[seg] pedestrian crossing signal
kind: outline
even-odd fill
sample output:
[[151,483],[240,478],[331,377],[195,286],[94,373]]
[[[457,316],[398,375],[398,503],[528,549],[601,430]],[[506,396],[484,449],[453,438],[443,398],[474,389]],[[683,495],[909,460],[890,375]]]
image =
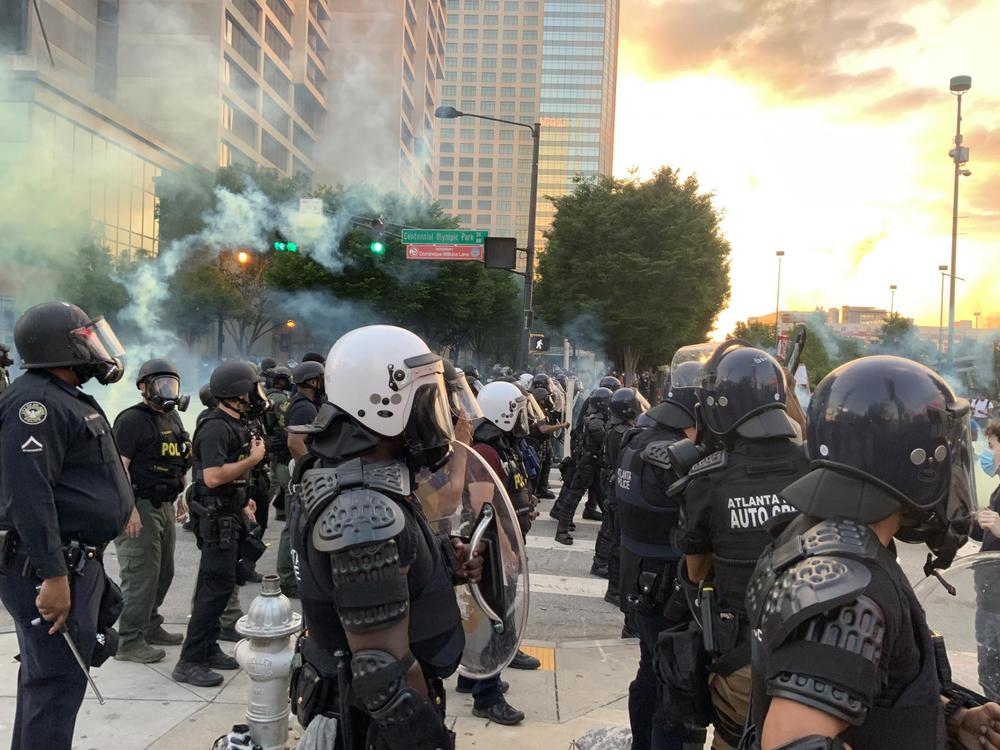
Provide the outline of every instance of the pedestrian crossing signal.
[[548,351],[549,347],[549,340],[547,336],[543,334],[531,334],[531,352],[540,353]]

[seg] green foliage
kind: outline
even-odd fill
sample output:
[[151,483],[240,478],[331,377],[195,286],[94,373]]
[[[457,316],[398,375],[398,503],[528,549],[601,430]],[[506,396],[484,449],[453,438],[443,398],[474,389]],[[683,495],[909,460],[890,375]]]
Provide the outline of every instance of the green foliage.
[[735,326],[730,338],[744,339],[754,346],[773,353],[776,349],[775,326],[760,322],[738,321]]
[[607,355],[633,373],[640,363],[653,364],[666,361],[677,346],[704,339],[729,297],[729,244],[722,235],[711,194],[700,193],[695,177],[681,181],[673,170],[663,167],[650,180],[601,178],[582,181],[572,193],[555,199],[556,215],[547,236],[549,244],[539,260],[535,304],[540,316],[556,329],[566,331],[584,316],[598,323],[597,335]]
[[80,248],[75,255],[74,262],[62,273],[58,286],[59,298],[79,306],[92,317],[103,315],[112,320],[130,302],[127,288],[113,277],[114,269],[109,250],[99,245],[91,243]]
[[165,304],[165,310],[170,326],[192,347],[198,338],[211,332],[219,317],[228,318],[238,313],[243,302],[236,290],[220,269],[216,259],[203,252],[189,262],[182,265],[169,281],[170,294]]

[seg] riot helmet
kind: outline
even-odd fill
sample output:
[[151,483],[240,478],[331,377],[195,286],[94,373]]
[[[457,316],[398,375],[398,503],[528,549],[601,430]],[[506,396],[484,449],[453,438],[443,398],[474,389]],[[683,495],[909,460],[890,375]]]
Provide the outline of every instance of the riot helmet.
[[291,382],[298,386],[306,384],[309,380],[319,380],[315,390],[321,393],[323,388],[325,369],[324,365],[310,360],[301,362],[291,371]]
[[479,404],[486,419],[504,432],[509,433],[516,437],[526,437],[529,430],[528,408],[527,397],[517,384],[504,381],[495,381],[485,385],[478,397]]
[[464,374],[467,379],[480,380],[481,378],[480,374],[476,365],[468,364],[460,368]]
[[531,386],[533,389],[542,388],[549,389],[551,384],[551,378],[546,372],[538,372],[532,379]]
[[233,360],[218,365],[212,372],[209,383],[211,392],[221,405],[225,405],[248,419],[253,419],[263,414],[269,406],[269,401],[262,387],[263,379],[259,374],[255,365],[247,361]]
[[23,313],[15,324],[14,336],[15,346],[21,359],[21,368],[26,370],[67,367],[73,370],[82,385],[93,376],[102,386],[118,382],[124,374],[124,348],[108,322],[101,316],[92,319],[81,309],[75,305],[63,302],[50,302],[33,306]]
[[606,388],[613,392],[616,391],[622,387],[622,382],[616,377],[612,375],[607,375],[602,377],[599,383],[599,387]]
[[629,387],[625,387],[613,392],[609,404],[610,415],[624,422],[632,422],[640,413],[644,413],[648,408],[648,403],[643,396],[634,389]]
[[474,421],[483,417],[481,408],[469,382],[462,370],[457,369],[451,362],[443,359],[445,384],[452,416],[453,422],[463,418]]
[[203,406],[207,408],[215,408],[218,404],[218,400],[212,393],[210,384],[206,384],[201,387],[199,391],[199,398]]
[[682,429],[694,426],[696,422],[697,405],[700,397],[698,384],[702,366],[698,360],[686,360],[672,366],[664,385],[664,395],[660,405],[655,407],[657,420],[665,425]]
[[530,373],[525,372],[521,374],[518,378],[518,383],[524,388],[529,390],[532,386],[534,376]]
[[326,360],[322,354],[315,352],[308,352],[302,356],[301,362],[314,362],[324,364]]
[[190,395],[180,393],[180,376],[174,364],[167,359],[155,358],[144,363],[140,368],[136,378],[137,387],[144,386],[143,393],[145,399],[166,412],[176,409],[185,412],[190,402]]
[[274,358],[268,357],[263,357],[260,362],[260,373],[265,374],[276,368],[277,362]]
[[[969,402],[957,396],[939,374],[920,364],[898,356],[873,356],[854,360],[830,372],[815,389],[808,413],[808,451],[813,466],[864,480],[883,492],[870,492],[834,512],[870,524],[902,509],[902,528],[895,534],[902,542],[925,542],[940,559],[934,567],[946,567],[966,540],[976,506]],[[832,508],[802,507],[803,511],[826,517]]]
[[342,336],[331,348],[325,367],[326,400],[350,416],[352,421],[377,436],[402,438],[410,467],[416,471],[425,466],[434,471],[444,465],[450,456],[453,433],[448,400],[443,376],[444,368],[441,357],[430,350],[424,341],[408,330],[388,325],[374,325],[355,329]]
[[589,396],[589,408],[595,412],[600,412],[606,415],[609,413],[610,403],[613,393],[609,388],[602,386],[595,389]]
[[285,391],[290,390],[293,382],[293,371],[284,366],[275,366],[268,373],[262,372],[270,388]]
[[768,353],[737,340],[731,340],[719,345],[712,357],[703,365],[699,380],[701,395],[699,411],[708,430],[718,437],[730,438],[737,435],[750,439],[792,437],[796,434],[786,414],[786,393],[784,372],[776,359]]
[[553,394],[546,387],[534,387],[531,392],[536,401],[546,414],[554,410],[555,403]]

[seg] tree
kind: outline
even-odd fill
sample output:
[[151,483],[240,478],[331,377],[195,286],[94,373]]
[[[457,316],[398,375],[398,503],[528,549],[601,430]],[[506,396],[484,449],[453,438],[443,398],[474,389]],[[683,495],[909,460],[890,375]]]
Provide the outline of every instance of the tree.
[[694,176],[682,181],[671,168],[662,168],[650,180],[602,178],[581,181],[572,193],[555,199],[556,214],[547,235],[548,245],[539,262],[535,305],[541,317],[558,330],[566,330],[585,315],[598,322],[598,336],[608,357],[622,363],[630,377],[641,362],[655,364],[665,361],[678,346],[695,341],[703,341],[729,296],[729,244],[722,235],[711,194],[702,193]]
[[755,347],[772,352],[776,352],[775,326],[757,321],[751,322],[738,321],[735,326],[730,338],[744,339]]
[[125,286],[114,278],[114,272],[110,250],[93,242],[78,249],[73,262],[62,274],[58,286],[60,298],[79,306],[93,318],[101,314],[112,320],[129,302],[129,295]]
[[170,293],[166,301],[164,312],[170,323],[170,327],[180,335],[190,347],[194,347],[197,340],[210,332],[220,317],[226,318],[234,314],[241,304],[241,300],[229,280],[220,269],[216,259],[209,257],[208,253],[202,253],[190,262],[182,265],[169,281]]

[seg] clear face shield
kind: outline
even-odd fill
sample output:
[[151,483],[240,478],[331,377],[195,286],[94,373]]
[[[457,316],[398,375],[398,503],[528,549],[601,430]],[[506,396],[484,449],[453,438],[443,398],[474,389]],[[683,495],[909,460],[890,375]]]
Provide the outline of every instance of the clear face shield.
[[125,349],[110,325],[102,315],[87,324],[72,330],[70,334],[75,346],[87,357],[88,361],[97,366],[95,377],[103,385],[111,384],[119,381],[125,373],[122,358],[125,353]]
[[436,378],[415,386],[416,390],[411,401],[409,416],[402,436],[415,465],[414,468],[426,467],[435,472],[447,462],[451,454],[451,443],[454,437],[450,406],[443,378],[439,373]]
[[468,380],[463,376],[449,386],[449,390],[451,410],[454,419],[464,418],[473,421],[483,417],[483,412]]
[[514,423],[511,431],[513,436],[517,438],[524,438],[528,436],[531,422],[529,419],[529,400],[535,403],[536,408],[540,409],[534,401],[533,397],[527,396],[520,396],[515,403],[515,407]]

